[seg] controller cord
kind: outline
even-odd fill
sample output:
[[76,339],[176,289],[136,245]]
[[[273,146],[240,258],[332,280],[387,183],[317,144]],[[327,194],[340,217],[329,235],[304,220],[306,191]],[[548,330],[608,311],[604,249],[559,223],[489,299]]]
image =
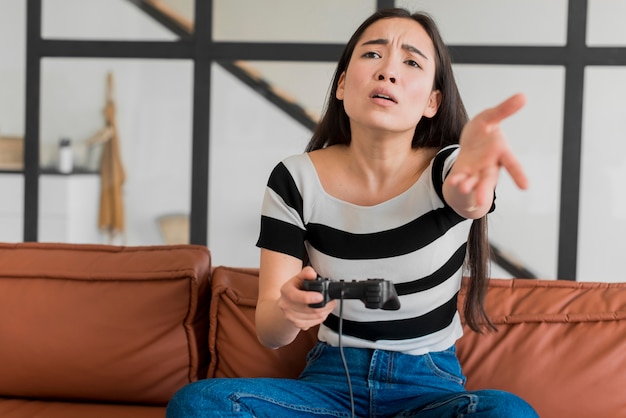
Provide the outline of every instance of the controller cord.
[[350,398],[351,408],[351,414],[352,418],[356,417],[355,416],[355,412],[354,399],[350,376],[347,364],[344,353],[342,341],[343,327],[343,311],[344,293],[345,291],[342,287],[340,295],[339,319],[338,342],[340,353],[341,358],[346,376]]

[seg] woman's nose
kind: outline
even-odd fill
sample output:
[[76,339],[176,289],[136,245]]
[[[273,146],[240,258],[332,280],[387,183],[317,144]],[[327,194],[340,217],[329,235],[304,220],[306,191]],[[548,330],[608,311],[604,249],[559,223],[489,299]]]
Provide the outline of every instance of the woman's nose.
[[392,83],[395,84],[396,80],[396,77],[392,75],[386,76],[384,72],[380,72],[378,76],[378,80],[381,81],[383,81],[387,79]]

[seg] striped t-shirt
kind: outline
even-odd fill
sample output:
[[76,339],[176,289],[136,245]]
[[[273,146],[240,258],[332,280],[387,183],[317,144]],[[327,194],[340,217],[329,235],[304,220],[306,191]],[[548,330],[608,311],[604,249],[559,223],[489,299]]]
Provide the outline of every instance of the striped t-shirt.
[[[417,181],[405,192],[384,202],[371,206],[358,206],[329,195],[323,188],[314,166],[307,153],[292,156],[279,163],[270,175],[263,203],[259,247],[287,254],[305,260],[307,253],[310,264],[321,277],[347,281],[380,278],[393,281],[402,307],[396,311],[366,308],[360,300],[345,300],[343,308],[343,327],[342,342],[344,346],[371,348],[398,351],[416,355],[448,348],[463,334],[457,307],[457,296],[460,286],[467,239],[472,221],[460,216],[443,201],[442,184],[458,153],[458,146],[450,146],[440,150]],[[318,338],[332,345],[338,346],[339,305],[320,327]]]

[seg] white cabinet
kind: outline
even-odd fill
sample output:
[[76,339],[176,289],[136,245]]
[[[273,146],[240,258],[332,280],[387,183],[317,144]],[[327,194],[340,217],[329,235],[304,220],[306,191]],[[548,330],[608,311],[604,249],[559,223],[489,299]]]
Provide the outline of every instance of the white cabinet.
[[[39,191],[39,231],[38,242],[100,243],[102,238],[97,226],[100,191],[100,180],[98,174],[84,174],[64,175],[44,174],[40,176]],[[0,242],[22,242],[24,226],[24,176],[20,173],[12,174],[3,172],[0,176]]]
[[102,239],[97,225],[100,194],[100,180],[97,174],[50,175],[40,175],[39,194],[39,242],[93,243],[100,243]]
[[8,174],[2,173],[0,176],[0,242],[19,242],[23,241],[23,221],[24,217],[23,213],[24,195],[24,178],[22,174]]

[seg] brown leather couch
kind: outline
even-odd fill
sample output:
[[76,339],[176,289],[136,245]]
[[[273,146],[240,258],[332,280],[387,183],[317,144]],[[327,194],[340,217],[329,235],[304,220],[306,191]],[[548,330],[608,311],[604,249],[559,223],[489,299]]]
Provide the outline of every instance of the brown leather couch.
[[[304,365],[305,352],[315,343],[315,329],[303,334],[291,345],[274,351],[263,347],[256,340],[253,322],[257,291],[257,269],[212,266],[208,249],[201,246],[120,247],[91,245],[20,243],[0,245],[0,418],[42,417],[135,417],[163,417],[167,401],[178,388],[191,381],[219,376],[296,376]],[[486,307],[500,332],[481,336],[468,330],[457,346],[470,389],[493,388],[509,390],[527,399],[544,418],[626,417],[626,283],[615,284],[513,279],[491,281]]]

